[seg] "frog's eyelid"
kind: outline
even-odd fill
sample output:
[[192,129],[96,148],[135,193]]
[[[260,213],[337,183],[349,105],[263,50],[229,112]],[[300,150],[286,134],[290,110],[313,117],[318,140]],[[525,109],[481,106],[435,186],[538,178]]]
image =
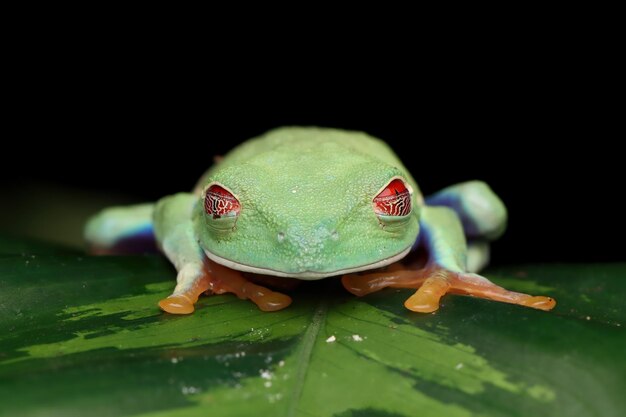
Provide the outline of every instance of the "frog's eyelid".
[[392,182],[396,180],[400,180],[408,190],[411,195],[415,194],[413,188],[405,178],[401,176],[397,175],[396,175],[389,179],[389,180],[385,185],[378,189],[378,190],[375,194],[375,196],[377,196],[385,190]]
[[238,200],[239,200],[239,196],[235,193],[234,193],[232,189],[225,185],[217,181],[213,181],[205,185],[202,189],[201,196],[204,200],[206,193],[210,188],[214,186],[218,186],[222,188],[227,191]]

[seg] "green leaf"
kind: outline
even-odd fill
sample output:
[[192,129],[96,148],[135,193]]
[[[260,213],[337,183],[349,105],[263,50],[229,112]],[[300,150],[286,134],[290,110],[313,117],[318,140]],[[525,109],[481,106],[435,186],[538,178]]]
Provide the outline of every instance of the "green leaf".
[[294,302],[287,310],[264,314],[251,303],[229,295],[203,297],[191,317],[163,314],[155,303],[171,291],[175,283],[175,271],[162,257],[89,257],[60,248],[0,238],[0,415],[45,416],[351,416],[619,416],[626,410],[625,312],[624,303],[626,264],[525,266],[489,270],[486,275],[510,289],[552,295],[559,303],[551,313],[467,297],[447,296],[437,314],[421,315],[405,310],[402,303],[411,293],[407,290],[387,290],[359,299],[345,292],[335,278],[302,285],[293,295]]

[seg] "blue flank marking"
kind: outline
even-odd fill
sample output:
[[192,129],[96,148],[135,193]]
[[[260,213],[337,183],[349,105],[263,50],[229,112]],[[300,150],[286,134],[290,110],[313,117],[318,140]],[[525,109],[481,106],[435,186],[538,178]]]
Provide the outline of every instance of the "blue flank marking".
[[118,237],[119,238],[115,241],[119,241],[129,239],[135,240],[136,239],[140,240],[147,239],[145,240],[154,239],[154,229],[152,224],[149,223],[139,226],[123,235]]
[[150,253],[154,253],[158,251],[154,235],[152,224],[144,224],[133,229],[117,239],[110,249],[112,253],[119,254],[129,254]]

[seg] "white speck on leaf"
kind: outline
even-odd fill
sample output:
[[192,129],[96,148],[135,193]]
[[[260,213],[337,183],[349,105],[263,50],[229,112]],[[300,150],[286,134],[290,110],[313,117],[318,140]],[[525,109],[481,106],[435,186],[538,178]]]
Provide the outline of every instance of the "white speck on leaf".
[[273,374],[268,370],[261,370],[260,373],[261,378],[266,379],[268,380],[273,378]]
[[280,360],[282,361],[279,361],[278,365],[279,367],[283,367],[285,365],[285,361],[284,360]]
[[455,367],[456,370],[459,370],[463,368],[464,364],[462,363],[458,363]]
[[327,344],[328,343],[332,343],[336,341],[336,337],[333,335],[332,335],[326,339]]
[[363,341],[363,339],[360,335],[356,334],[354,334],[353,336],[352,334],[352,339],[357,342],[359,342]]
[[181,390],[183,394],[184,395],[188,395],[197,393],[201,390],[200,389],[192,386],[189,387],[183,386]]
[[277,393],[277,394],[267,396],[270,403],[273,403],[282,399],[282,395],[281,393]]
[[590,316],[586,316],[586,320],[589,320],[587,321],[591,320],[591,317]]
[[264,384],[265,387],[268,388],[272,386],[272,382],[270,381],[266,381]]

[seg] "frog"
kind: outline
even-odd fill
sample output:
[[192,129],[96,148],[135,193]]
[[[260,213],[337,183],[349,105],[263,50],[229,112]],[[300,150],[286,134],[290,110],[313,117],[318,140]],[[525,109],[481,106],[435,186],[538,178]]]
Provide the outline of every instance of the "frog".
[[[153,203],[104,209],[89,220],[85,228],[85,239],[96,253],[114,253],[120,244],[141,236],[150,238],[176,268],[176,284],[171,294],[157,303],[164,312],[175,314],[193,314],[200,296],[230,293],[253,302],[263,311],[277,311],[290,306],[293,298],[267,283],[338,278],[347,292],[362,297],[387,287],[414,290],[404,303],[406,309],[419,313],[433,313],[439,309],[442,297],[447,294],[460,294],[549,311],[557,304],[554,298],[509,291],[477,273],[489,263],[490,244],[505,232],[508,216],[504,203],[485,182],[473,180],[453,185],[427,197],[423,196],[416,181],[387,143],[364,132],[318,127],[280,127],[246,141],[216,160],[191,191],[167,196]],[[415,253],[422,253],[411,262],[405,262]]]

